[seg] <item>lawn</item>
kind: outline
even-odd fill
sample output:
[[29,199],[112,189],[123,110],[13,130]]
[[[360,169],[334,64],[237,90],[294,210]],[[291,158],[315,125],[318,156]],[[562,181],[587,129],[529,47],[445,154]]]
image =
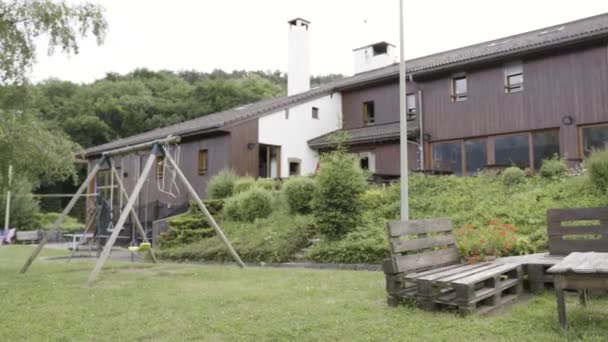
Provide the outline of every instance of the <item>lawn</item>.
[[0,306],[1,310],[0,339],[13,341],[82,340],[110,341],[121,340],[211,340],[215,341],[256,340],[289,340],[458,341],[509,341],[604,340],[608,334],[608,299],[593,299],[587,308],[580,307],[572,295],[567,302],[571,329],[564,334],[558,327],[553,293],[533,297],[529,302],[516,305],[505,313],[481,317],[462,318],[450,313],[428,313],[411,307],[387,308],[385,304],[384,282],[382,273],[371,272],[254,268],[243,270],[233,267],[165,264],[157,265],[109,262],[94,288],[86,288],[84,284],[93,265],[91,261],[77,261],[67,264],[63,261],[44,260],[50,255],[64,252],[45,250],[41,258],[35,262],[26,275],[19,275],[18,270],[33,248],[22,247],[0,247]]

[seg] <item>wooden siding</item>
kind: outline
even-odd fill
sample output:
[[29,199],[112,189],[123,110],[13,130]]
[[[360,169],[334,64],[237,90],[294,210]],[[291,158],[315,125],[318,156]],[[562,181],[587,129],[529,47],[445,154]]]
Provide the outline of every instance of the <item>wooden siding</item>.
[[[229,166],[235,170],[240,175],[244,176],[246,175],[257,176],[259,171],[258,168],[259,161],[258,148],[258,120],[257,118],[232,127],[229,129],[231,137],[230,142],[230,162]],[[255,148],[251,149],[247,145],[253,143]]]
[[[375,155],[376,171],[375,173],[380,175],[395,176],[400,175],[399,168],[400,170],[400,146],[398,142],[393,142],[391,143],[384,143],[372,144],[358,145],[350,147],[350,151],[357,153],[367,151],[373,151]],[[419,148],[417,145],[409,143],[408,146],[408,166],[410,170],[415,170],[420,168]]]
[[[364,126],[363,121],[363,102],[374,101],[375,121],[376,125],[395,122],[399,120],[399,90],[398,83],[393,82],[360,89],[347,91],[343,93],[342,101],[343,109],[343,128],[348,129],[356,128]],[[408,82],[407,87],[407,93],[417,93],[418,89],[418,85]],[[417,108],[419,111],[420,105],[417,99]]]

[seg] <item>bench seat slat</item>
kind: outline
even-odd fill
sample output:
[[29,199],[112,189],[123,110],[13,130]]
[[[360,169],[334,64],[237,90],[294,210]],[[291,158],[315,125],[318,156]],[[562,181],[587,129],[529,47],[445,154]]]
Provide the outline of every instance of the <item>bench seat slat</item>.
[[460,260],[458,248],[454,247],[449,247],[449,248],[415,254],[405,255],[392,255],[393,262],[397,271],[400,273],[414,271],[416,270],[433,266],[438,267],[455,263]]
[[404,221],[396,221],[388,223],[388,227],[389,237],[397,237],[405,235],[412,235],[429,233],[440,232],[452,232],[452,225],[450,220],[446,218],[439,218],[437,219],[428,219]]
[[462,264],[460,268],[455,269],[448,271],[435,274],[424,277],[418,278],[422,280],[437,281],[447,281],[447,279],[457,279],[473,273],[479,272],[493,266],[488,263],[477,263],[472,265]]
[[470,275],[470,276],[451,281],[455,284],[462,284],[467,285],[471,284],[491,278],[500,274],[506,272],[513,270],[521,266],[517,264],[504,264],[500,265],[493,265],[496,266],[484,271]]

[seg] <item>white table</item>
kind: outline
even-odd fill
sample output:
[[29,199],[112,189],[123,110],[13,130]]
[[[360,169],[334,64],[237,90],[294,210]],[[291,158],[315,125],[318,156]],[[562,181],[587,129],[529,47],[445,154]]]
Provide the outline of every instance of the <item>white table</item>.
[[[64,234],[64,237],[68,238],[72,240],[71,244],[69,248],[71,248],[73,252],[74,251],[78,250],[82,240],[86,241],[93,238],[94,237],[94,233],[86,233],[84,234]],[[90,245],[89,247],[89,253],[90,251]]]

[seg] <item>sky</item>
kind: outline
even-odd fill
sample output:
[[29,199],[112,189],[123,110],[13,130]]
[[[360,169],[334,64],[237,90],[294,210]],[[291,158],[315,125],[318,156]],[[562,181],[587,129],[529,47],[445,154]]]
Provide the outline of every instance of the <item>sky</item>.
[[[209,71],[216,69],[231,70],[287,70],[287,20],[299,17],[310,20],[310,70],[313,75],[336,73],[351,75],[353,71],[352,49],[380,41],[399,44],[399,0],[136,0],[91,0],[105,7],[109,28],[105,43],[98,47],[91,36],[80,41],[80,54],[67,56],[58,51],[52,56],[47,55],[44,41],[38,41],[38,61],[30,74],[33,81],[55,78],[77,82],[90,82],[103,77],[109,72],[126,73],[136,68]],[[477,0],[428,0],[422,1],[405,0],[405,58],[413,58],[595,15],[608,12],[608,0],[515,0],[503,1]]]

